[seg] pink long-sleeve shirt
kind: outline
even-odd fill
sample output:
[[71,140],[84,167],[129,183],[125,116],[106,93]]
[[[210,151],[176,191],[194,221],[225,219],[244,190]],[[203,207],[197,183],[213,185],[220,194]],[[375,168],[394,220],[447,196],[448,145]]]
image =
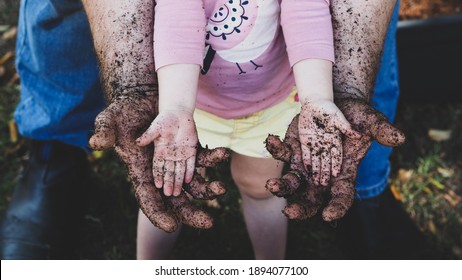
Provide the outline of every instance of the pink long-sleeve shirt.
[[203,110],[224,118],[236,118],[248,115],[278,103],[287,98],[295,83],[291,67],[300,60],[314,58],[334,61],[333,34],[328,0],[157,0],[155,11],[154,50],[156,69],[171,64],[197,64],[202,67],[197,96],[196,107]]

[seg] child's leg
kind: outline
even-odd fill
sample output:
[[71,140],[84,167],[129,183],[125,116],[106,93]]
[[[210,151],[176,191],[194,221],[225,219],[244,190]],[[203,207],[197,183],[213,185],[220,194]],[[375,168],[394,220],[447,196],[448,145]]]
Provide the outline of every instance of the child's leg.
[[144,214],[140,209],[138,214],[137,237],[137,259],[141,260],[156,259],[166,259],[170,253],[180,232],[181,226],[175,232],[171,233],[167,233],[160,229],[154,226]]
[[255,259],[282,259],[285,257],[287,228],[288,223],[286,218],[281,211],[286,206],[286,199],[275,197],[270,192],[265,189],[265,183],[270,178],[280,177],[283,165],[282,163],[271,158],[256,158],[234,153],[231,162],[231,172],[234,180],[241,194],[244,218],[254,251]]

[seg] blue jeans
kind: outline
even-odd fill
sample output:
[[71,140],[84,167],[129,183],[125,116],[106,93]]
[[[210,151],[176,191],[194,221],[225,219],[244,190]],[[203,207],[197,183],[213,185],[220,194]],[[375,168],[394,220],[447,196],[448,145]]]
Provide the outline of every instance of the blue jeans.
[[[399,6],[399,2],[397,2],[388,30],[382,57],[381,67],[376,82],[374,92],[371,99],[373,107],[385,114],[391,122],[394,119],[399,95],[398,66],[398,62],[396,44],[396,33],[398,18]],[[360,164],[357,177],[357,188],[356,199],[367,199],[379,195],[386,188],[390,169],[389,157],[392,151],[392,148],[384,146],[374,141],[365,157]]]
[[[17,44],[17,68],[21,78],[21,99],[15,113],[15,119],[22,135],[36,140],[56,140],[75,146],[86,148],[92,130],[95,117],[105,104],[100,86],[96,59],[86,18],[80,0],[21,0]],[[388,32],[380,71],[372,100],[374,106],[392,119],[394,116],[399,92],[398,83],[396,45],[395,36],[398,12],[397,6]],[[386,186],[390,168],[388,158],[392,149],[374,143],[359,167],[357,193],[359,198],[367,198],[380,194]]]
[[96,115],[100,112],[105,104],[100,84],[98,68],[90,32],[86,17],[80,0],[21,0],[18,28],[16,59],[16,67],[21,79],[21,97],[14,116],[20,132],[23,136],[39,140],[57,140],[75,146],[86,148]]

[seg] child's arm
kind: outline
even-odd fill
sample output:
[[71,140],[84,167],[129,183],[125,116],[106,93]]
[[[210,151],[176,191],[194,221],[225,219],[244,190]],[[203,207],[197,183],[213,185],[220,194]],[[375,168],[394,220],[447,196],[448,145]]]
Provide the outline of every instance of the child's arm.
[[331,175],[336,176],[340,173],[342,158],[342,144],[340,131],[350,137],[359,137],[359,134],[352,129],[350,125],[341,112],[333,102],[332,69],[332,62],[321,59],[306,59],[298,62],[294,65],[293,70],[300,100],[302,107],[299,120],[299,133],[302,150],[302,155],[305,166],[309,166],[312,172],[312,178],[315,185],[328,185]]
[[139,145],[144,146],[154,141],[153,175],[156,188],[163,188],[166,196],[174,195],[175,196],[179,195],[182,189],[183,182],[190,183],[194,172],[198,138],[193,116],[195,105],[198,80],[200,68],[198,65],[190,64],[172,64],[158,69],[159,93],[159,114],[144,133],[137,141]]
[[143,146],[153,142],[155,146],[153,162],[153,168],[154,182],[157,188],[164,188],[164,193],[167,197],[171,195],[178,196],[181,192],[183,183],[191,181],[195,167],[195,162],[198,140],[197,133],[193,118],[193,114],[195,106],[200,67],[202,63],[205,40],[205,17],[202,0],[156,0],[154,30],[154,56],[159,85],[159,114],[146,131],[137,141],[139,145]]
[[283,28],[290,63],[293,69],[302,107],[299,124],[299,130],[302,147],[304,165],[313,172],[312,177],[314,184],[328,185],[332,173],[335,177],[340,172],[342,156],[341,136],[339,130],[351,136],[356,136],[346,120],[333,102],[332,65],[334,59],[332,26],[328,0],[296,1],[282,0],[281,7],[281,24]]

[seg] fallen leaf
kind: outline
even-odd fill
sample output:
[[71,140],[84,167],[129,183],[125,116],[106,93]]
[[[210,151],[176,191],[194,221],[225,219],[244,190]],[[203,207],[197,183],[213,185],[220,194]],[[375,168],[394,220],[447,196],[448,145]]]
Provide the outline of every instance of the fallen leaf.
[[395,184],[391,184],[390,189],[392,193],[396,200],[401,201],[402,201],[402,197],[400,193]]
[[437,169],[438,173],[440,173],[443,177],[448,178],[452,177],[454,174],[454,170],[452,169],[450,169],[438,167]]
[[5,73],[6,71],[4,67],[0,65],[0,77],[2,77]]
[[10,141],[13,143],[17,143],[18,139],[18,133],[16,124],[14,120],[15,119],[13,119],[8,122],[9,129]]
[[399,181],[404,184],[409,182],[411,179],[413,172],[413,170],[399,169],[398,174]]
[[444,190],[445,188],[445,186],[440,182],[432,178],[429,178],[429,181],[431,184],[439,189]]
[[451,138],[451,135],[452,131],[450,130],[445,130],[429,129],[428,134],[431,140],[438,142],[445,141]]
[[14,84],[19,81],[19,77],[18,73],[15,73],[9,81],[8,84]]
[[221,208],[221,206],[217,199],[212,199],[214,200],[206,200],[205,203],[208,207],[219,209]]
[[430,188],[429,188],[426,186],[425,185],[422,189],[423,191],[430,195],[433,195],[433,193]]
[[14,52],[13,51],[9,51],[5,53],[0,59],[0,65],[2,65],[6,62],[11,58],[14,56]]
[[461,196],[460,196],[453,191],[454,190],[449,189],[447,193],[443,196],[451,205],[453,207],[454,207],[462,200]]
[[0,32],[4,32],[10,28],[10,26],[8,25],[0,25]]
[[15,38],[15,37],[17,33],[17,27],[15,26],[16,27],[12,27],[8,30],[3,33],[2,39],[6,41],[10,40],[11,39]]
[[446,201],[448,201],[449,204],[453,207],[455,207],[460,201],[460,197],[459,199],[451,197],[450,195],[446,194],[443,196]]
[[87,156],[87,159],[91,162],[93,162],[103,157],[105,153],[104,151],[93,151],[92,153]]
[[431,233],[436,234],[436,227],[433,221],[432,220],[428,220],[427,224],[428,228],[428,229]]

